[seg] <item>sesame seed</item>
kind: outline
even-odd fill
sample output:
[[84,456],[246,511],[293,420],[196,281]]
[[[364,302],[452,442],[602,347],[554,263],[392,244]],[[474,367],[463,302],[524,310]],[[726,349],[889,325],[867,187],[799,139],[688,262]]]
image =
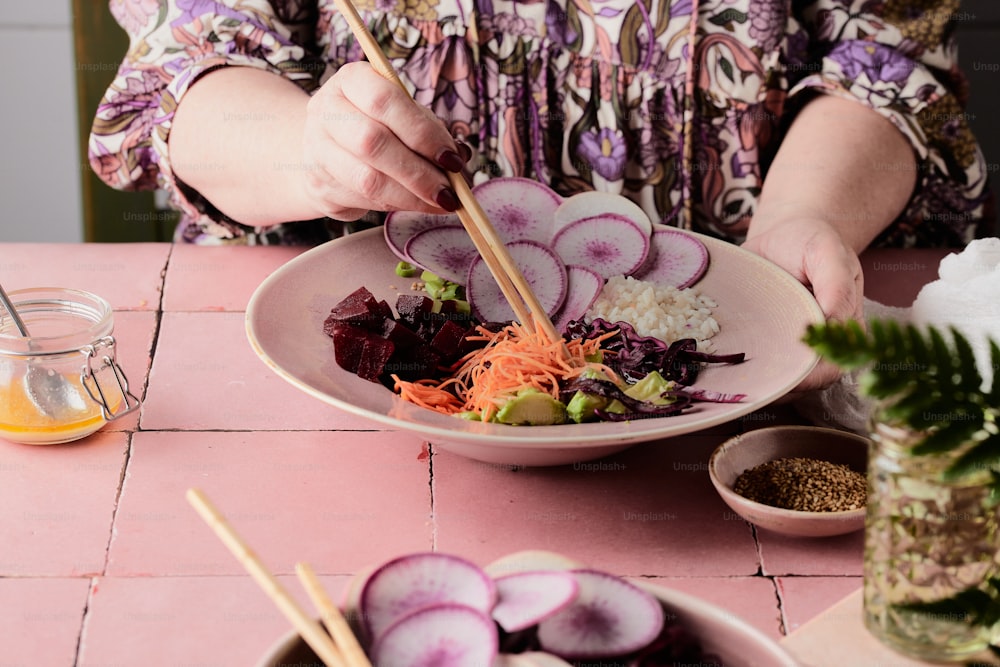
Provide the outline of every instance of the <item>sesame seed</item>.
[[865,475],[852,470],[845,465],[809,458],[779,458],[756,466],[743,472],[734,483],[734,490],[739,494],[758,503],[785,509],[814,512],[834,512],[854,510],[865,506],[867,498],[867,484]]

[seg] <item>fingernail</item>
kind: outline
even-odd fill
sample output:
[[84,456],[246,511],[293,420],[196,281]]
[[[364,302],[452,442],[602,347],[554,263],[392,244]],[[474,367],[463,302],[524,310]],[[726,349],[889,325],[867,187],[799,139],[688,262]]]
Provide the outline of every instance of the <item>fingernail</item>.
[[436,203],[443,209],[450,212],[456,211],[460,208],[460,204],[456,195],[451,188],[445,187],[440,190],[435,199]]
[[446,150],[438,156],[437,163],[446,170],[457,173],[463,170],[465,162],[458,153],[450,150]]
[[463,159],[466,164],[471,158],[473,153],[471,148],[466,142],[458,141],[457,145],[461,153]]

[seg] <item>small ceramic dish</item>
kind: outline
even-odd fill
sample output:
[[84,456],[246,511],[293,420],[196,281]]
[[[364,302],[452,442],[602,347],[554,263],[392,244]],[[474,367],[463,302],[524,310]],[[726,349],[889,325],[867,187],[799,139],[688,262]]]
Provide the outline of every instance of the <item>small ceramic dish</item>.
[[831,512],[815,512],[784,509],[756,502],[737,493],[733,488],[736,481],[742,473],[766,462],[783,458],[811,458],[844,465],[865,475],[867,467],[869,440],[862,436],[836,429],[805,426],[776,426],[753,430],[736,436],[726,441],[714,451],[709,461],[709,474],[714,486],[731,510],[756,526],[778,533],[796,536],[819,537],[847,534],[863,528],[866,511],[864,507],[854,510]]

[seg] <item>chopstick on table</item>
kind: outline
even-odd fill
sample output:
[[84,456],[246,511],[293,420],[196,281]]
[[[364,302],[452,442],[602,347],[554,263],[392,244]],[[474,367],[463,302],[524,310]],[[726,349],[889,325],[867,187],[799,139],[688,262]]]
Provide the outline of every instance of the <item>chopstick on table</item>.
[[[547,336],[552,343],[562,339],[518,267],[475,197],[462,174],[447,172],[450,183],[457,195],[461,205],[457,212],[461,221],[521,323]],[[409,93],[375,39],[363,22],[351,0],[335,0],[335,4],[344,17],[372,67],[382,76]]]
[[300,581],[303,585],[320,614],[323,623],[341,652],[344,659],[349,667],[371,667],[371,663],[339,608],[329,598],[312,568],[307,563],[301,562],[296,564],[296,571]]
[[333,640],[316,620],[310,618],[267,569],[252,550],[236,533],[221,514],[200,490],[191,488],[187,491],[186,496],[189,502],[251,575],[292,624],[309,646],[328,667],[368,667],[367,662],[348,662]]

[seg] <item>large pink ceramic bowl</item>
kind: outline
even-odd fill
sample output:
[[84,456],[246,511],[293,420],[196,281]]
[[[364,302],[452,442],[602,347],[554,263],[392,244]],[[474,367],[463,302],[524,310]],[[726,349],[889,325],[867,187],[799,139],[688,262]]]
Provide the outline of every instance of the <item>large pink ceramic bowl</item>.
[[321,327],[332,306],[362,285],[394,306],[399,292],[410,292],[411,279],[399,278],[394,271],[398,259],[388,250],[381,230],[375,229],[335,240],[297,256],[266,279],[252,296],[246,314],[247,335],[256,353],[276,373],[307,394],[341,409],[367,418],[387,428],[413,432],[442,448],[485,462],[528,466],[566,464],[598,458],[640,443],[685,434],[733,420],[769,404],[795,387],[815,366],[817,355],[801,341],[807,324],[822,320],[822,313],[810,292],[783,270],[740,247],[698,234],[710,252],[710,268],[695,288],[718,302],[714,314],[722,329],[713,340],[719,353],[744,352],[748,360],[739,365],[713,365],[701,374],[695,388],[748,395],[741,403],[699,403],[697,409],[678,416],[634,421],[542,426],[514,426],[463,420],[422,408],[404,401],[383,386],[362,379],[336,366],[331,341]]

